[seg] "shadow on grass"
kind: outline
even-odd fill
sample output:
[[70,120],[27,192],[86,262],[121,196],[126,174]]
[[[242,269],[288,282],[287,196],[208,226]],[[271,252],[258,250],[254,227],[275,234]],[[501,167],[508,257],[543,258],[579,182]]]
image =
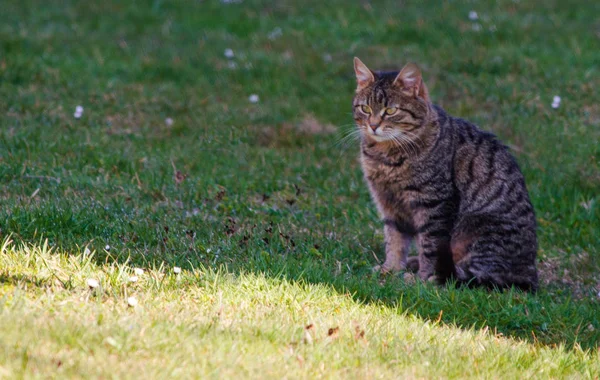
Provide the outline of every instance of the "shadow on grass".
[[348,276],[336,276],[313,263],[303,266],[288,264],[279,272],[283,278],[293,281],[301,281],[332,286],[338,292],[351,295],[356,301],[366,303],[379,303],[396,308],[402,313],[413,314],[425,320],[439,321],[448,325],[466,329],[485,329],[496,335],[521,339],[533,344],[554,347],[562,345],[569,349],[597,350],[600,339],[599,324],[600,308],[593,300],[584,298],[576,300],[571,298],[569,290],[556,285],[544,288],[534,295],[511,289],[502,292],[483,289],[456,288],[452,285],[439,287],[416,280],[405,281],[402,275],[381,275],[365,272]]

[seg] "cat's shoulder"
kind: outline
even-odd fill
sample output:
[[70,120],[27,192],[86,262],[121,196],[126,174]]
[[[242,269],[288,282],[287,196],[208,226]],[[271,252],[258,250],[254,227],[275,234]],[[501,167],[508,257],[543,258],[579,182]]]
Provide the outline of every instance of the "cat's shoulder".
[[450,134],[455,136],[460,144],[478,144],[483,143],[495,145],[504,149],[506,147],[493,132],[483,129],[476,124],[466,119],[460,117],[456,117],[449,114],[442,108],[438,106],[434,106],[438,115],[438,119],[443,128],[445,128]]

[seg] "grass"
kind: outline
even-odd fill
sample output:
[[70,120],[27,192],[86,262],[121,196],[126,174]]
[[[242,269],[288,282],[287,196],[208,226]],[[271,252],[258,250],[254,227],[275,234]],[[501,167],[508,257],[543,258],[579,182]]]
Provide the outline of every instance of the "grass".
[[[598,377],[600,233],[600,183],[599,6],[583,0],[567,3],[555,1],[451,3],[427,2],[284,2],[251,1],[228,4],[221,2],[106,1],[102,2],[7,0],[0,15],[0,236],[0,377],[239,377],[522,377]],[[351,64],[355,54],[371,67],[392,69],[410,60],[420,64],[433,99],[453,114],[469,119],[497,134],[513,148],[525,175],[539,221],[541,291],[536,295],[436,288],[399,276],[377,277],[369,270],[382,255],[381,227],[361,176],[355,143],[339,141],[353,126],[349,107],[355,84]],[[146,269],[136,282],[127,282],[135,266]],[[97,278],[102,287],[90,291],[85,281]],[[550,108],[554,94],[563,97],[559,109]],[[80,120],[72,116],[78,104],[85,108]],[[139,300],[136,307],[126,306],[130,295]],[[468,20],[470,10],[478,11],[478,20]],[[223,56],[228,47],[235,53],[233,59]],[[248,102],[251,94],[259,95],[259,103]]]
[[[131,377],[148,374],[154,378],[207,376],[217,378],[238,376],[276,378],[293,377],[364,377],[424,377],[433,376],[479,378],[501,373],[509,379],[543,375],[557,378],[577,374],[592,377],[600,371],[597,355],[578,349],[538,347],[483,330],[458,328],[412,315],[400,305],[392,307],[382,303],[362,304],[328,286],[246,272],[235,275],[219,270],[201,268],[176,274],[169,268],[151,268],[132,283],[133,269],[124,264],[95,265],[94,255],[82,253],[76,255],[50,251],[46,245],[17,247],[5,241],[1,264],[11,267],[18,286],[6,286],[11,289],[4,298],[0,316],[4,367],[4,374],[40,376],[51,373],[58,376]],[[86,279],[98,279],[100,287],[87,290]],[[139,306],[129,307],[124,299],[135,296]],[[435,291],[421,288],[431,298]],[[14,325],[14,315],[19,315],[19,323]]]

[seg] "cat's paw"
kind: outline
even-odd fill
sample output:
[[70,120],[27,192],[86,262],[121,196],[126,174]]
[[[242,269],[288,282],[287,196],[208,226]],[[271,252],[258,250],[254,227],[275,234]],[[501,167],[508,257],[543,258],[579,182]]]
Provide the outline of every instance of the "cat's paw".
[[438,285],[442,285],[446,282],[445,281],[442,277],[435,275],[431,276],[427,279],[427,282],[432,283]]
[[420,279],[424,282],[431,283],[438,285],[442,285],[446,283],[446,278],[442,276],[429,272],[419,272],[418,275]]
[[420,279],[425,282],[431,282],[435,281],[437,276],[431,271],[419,270],[417,273]]
[[372,268],[373,272],[377,273],[386,274],[392,274],[397,273],[403,270],[405,270],[405,266],[401,264],[392,264],[388,262],[385,262],[381,265],[377,265]]
[[419,269],[419,260],[417,256],[412,256],[408,258],[406,266],[406,271],[413,273],[418,273]]

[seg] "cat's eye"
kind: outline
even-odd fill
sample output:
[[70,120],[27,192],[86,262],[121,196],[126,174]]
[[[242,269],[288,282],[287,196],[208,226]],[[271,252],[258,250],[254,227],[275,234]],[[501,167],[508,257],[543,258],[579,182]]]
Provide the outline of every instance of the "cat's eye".
[[362,111],[367,114],[371,114],[372,112],[371,108],[367,105],[362,105],[361,108]]
[[392,115],[394,114],[399,110],[395,107],[390,107],[392,108],[388,108],[385,110],[385,114],[388,115]]

